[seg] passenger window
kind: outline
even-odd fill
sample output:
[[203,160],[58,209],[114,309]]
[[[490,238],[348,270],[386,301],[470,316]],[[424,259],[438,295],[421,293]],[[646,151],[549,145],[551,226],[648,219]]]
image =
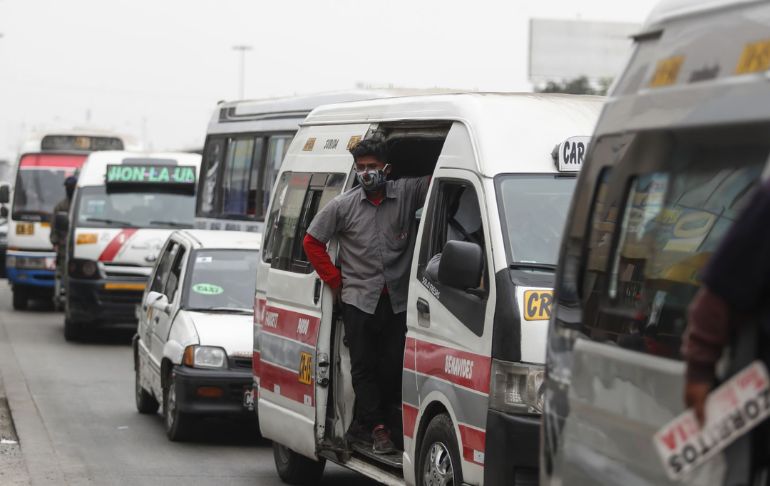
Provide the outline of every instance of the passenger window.
[[234,138],[229,140],[223,177],[223,214],[234,216],[247,216],[249,180],[256,145],[255,138],[249,138]]
[[[694,151],[680,163],[680,168],[637,175],[630,180],[623,201],[622,215],[609,261],[604,256],[606,245],[593,244],[603,218],[593,225],[584,286],[588,300],[585,311],[586,334],[595,340],[614,343],[627,349],[672,358],[680,358],[681,337],[686,325],[686,309],[699,287],[701,270],[756,186],[768,152],[755,149],[712,150]],[[595,218],[601,211],[597,205],[594,212]],[[608,272],[604,279],[601,272]]]
[[293,173],[290,178],[275,227],[271,251],[271,267],[301,273],[311,273],[313,269],[306,257],[302,243],[307,229],[318,210],[322,208],[334,197],[340,193],[345,179],[344,174],[306,173]]
[[219,210],[217,202],[217,186],[220,168],[223,162],[225,145],[225,140],[220,138],[210,138],[207,143],[202,163],[199,192],[199,212],[207,216],[217,213]]
[[268,139],[267,152],[267,156],[262,168],[262,173],[260,181],[260,186],[257,191],[256,199],[256,214],[258,219],[264,218],[264,213],[267,209],[271,191],[283,160],[293,137],[290,135],[282,135],[278,136],[272,136]]
[[260,175],[264,168],[264,138],[256,138],[250,170],[246,213],[251,219],[264,220],[264,213],[266,209],[266,204],[263,204],[262,186],[259,179]]
[[166,246],[161,256],[156,269],[150,289],[152,291],[163,293],[165,284],[175,257],[178,250],[179,244],[171,240]]
[[173,265],[169,273],[165,286],[164,294],[168,296],[169,303],[173,303],[176,295],[181,277],[185,253],[185,248],[180,246]]
[[270,263],[272,258],[273,239],[280,212],[286,195],[288,183],[291,173],[284,171],[279,182],[276,186],[270,213],[265,228],[265,233],[264,242],[262,246],[262,258],[265,263]]
[[[475,190],[470,183],[457,181],[440,181],[435,187],[436,194],[431,196],[430,211],[422,217],[427,218],[422,237],[422,246],[428,251],[421,251],[418,266],[418,279],[430,290],[432,286],[437,291],[439,301],[474,333],[479,336],[483,333],[487,293],[489,287],[486,254],[486,246],[478,198]],[[450,239],[475,243],[481,247],[484,258],[484,267],[481,278],[476,288],[470,291],[454,289],[439,282],[438,271],[444,246]]]

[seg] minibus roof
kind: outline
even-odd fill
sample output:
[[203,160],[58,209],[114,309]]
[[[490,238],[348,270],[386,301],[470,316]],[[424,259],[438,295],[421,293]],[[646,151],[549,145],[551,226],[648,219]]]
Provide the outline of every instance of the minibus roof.
[[173,161],[180,166],[195,166],[197,175],[200,167],[201,155],[179,152],[138,152],[116,151],[101,151],[90,153],[78,176],[78,186],[105,186],[105,177],[107,165],[120,164],[129,159],[141,165],[149,165],[156,161],[162,164]]
[[222,102],[218,105],[211,118],[207,133],[264,132],[296,131],[300,122],[315,108],[325,104],[420,94],[442,93],[457,91],[446,89],[424,89],[385,88],[381,89],[363,89],[345,90],[263,99]]
[[639,34],[634,37],[635,43],[627,65],[614,84],[596,131],[596,138],[606,134],[661,129],[671,129],[756,122],[770,119],[766,106],[770,106],[770,86],[767,79],[770,53],[766,22],[755,19],[765,19],[770,13],[769,2],[737,0],[669,0],[655,8]]
[[552,154],[555,147],[570,137],[592,135],[604,97],[555,94],[512,93],[455,93],[450,94],[414,96],[345,103],[319,107],[308,116],[303,125],[323,125],[444,120],[460,121],[466,125],[473,138],[480,174],[491,177],[500,173],[556,173],[557,169]]

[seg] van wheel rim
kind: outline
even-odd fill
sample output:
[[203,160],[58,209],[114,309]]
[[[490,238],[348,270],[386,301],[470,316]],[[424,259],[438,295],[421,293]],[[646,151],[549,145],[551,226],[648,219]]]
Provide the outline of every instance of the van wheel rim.
[[443,443],[437,442],[431,445],[428,456],[423,468],[424,485],[428,486],[444,486],[453,485],[453,467],[450,454],[446,446]]

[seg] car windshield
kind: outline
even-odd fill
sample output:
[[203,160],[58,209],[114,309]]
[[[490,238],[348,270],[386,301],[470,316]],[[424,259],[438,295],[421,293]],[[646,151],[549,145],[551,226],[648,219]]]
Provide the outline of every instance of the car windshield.
[[13,207],[14,217],[18,218],[27,215],[31,216],[36,215],[40,217],[50,215],[55,205],[66,197],[63,182],[67,175],[74,171],[70,169],[36,168],[34,169],[21,169],[18,173],[14,194]]
[[194,218],[194,195],[165,192],[106,192],[105,186],[88,186],[79,188],[76,213],[78,226],[93,227],[124,227],[129,226],[149,228],[189,228],[193,226]]
[[186,278],[184,293],[185,297],[184,308],[191,310],[252,310],[256,285],[256,272],[259,252],[255,250],[196,250],[192,256],[189,273]]
[[543,268],[556,265],[561,240],[572,195],[575,188],[576,178],[549,174],[541,175],[504,175],[496,177],[496,183],[502,223],[506,240],[509,264],[524,268],[528,265]]

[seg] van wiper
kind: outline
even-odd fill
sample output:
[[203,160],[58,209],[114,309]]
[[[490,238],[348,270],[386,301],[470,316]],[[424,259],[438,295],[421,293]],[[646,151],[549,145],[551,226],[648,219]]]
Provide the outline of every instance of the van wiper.
[[537,270],[542,271],[555,272],[557,267],[553,264],[540,263],[530,262],[515,262],[510,264],[509,265],[509,269],[524,270]]
[[116,225],[126,227],[137,227],[132,223],[124,221],[105,218],[98,218],[88,217],[84,220],[94,222],[103,222],[101,223]]
[[193,225],[186,223],[181,223],[174,221],[152,220],[148,224],[162,225],[183,228],[191,228],[194,226]]

